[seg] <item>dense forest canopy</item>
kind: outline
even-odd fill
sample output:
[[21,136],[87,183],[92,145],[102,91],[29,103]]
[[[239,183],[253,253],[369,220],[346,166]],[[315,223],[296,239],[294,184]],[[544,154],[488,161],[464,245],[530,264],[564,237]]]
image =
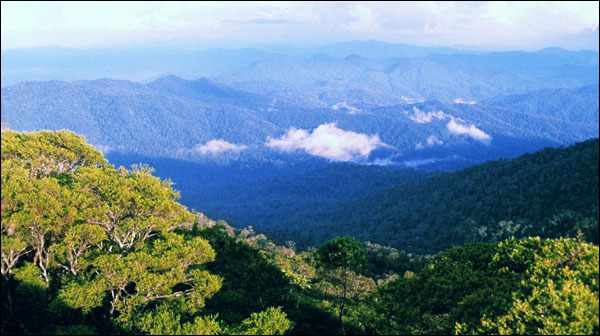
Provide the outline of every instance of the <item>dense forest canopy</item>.
[[[373,243],[362,243],[353,237],[338,237],[302,253],[291,239],[281,247],[250,227],[240,229],[189,211],[176,201],[179,196],[169,181],[154,177],[152,168],[143,165],[115,168],[82,137],[67,131],[30,133],[2,132],[1,206],[2,232],[2,334],[445,334],[598,334],[598,295],[599,277],[598,222],[590,219],[598,210],[597,185],[583,185],[597,177],[598,139],[564,149],[547,150],[512,161],[494,162],[452,175],[437,175],[413,184],[416,196],[430,183],[450,187],[468,178],[481,188],[491,181],[480,172],[486,168],[494,176],[510,176],[498,182],[508,184],[528,178],[539,191],[549,188],[549,195],[512,191],[524,197],[543,199],[511,205],[514,213],[520,206],[545,205],[534,210],[554,216],[567,204],[566,213],[551,218],[557,224],[534,226],[525,231],[509,215],[495,228],[478,227],[467,243],[430,255],[420,255]],[[564,165],[571,168],[571,183],[560,179]],[[504,195],[498,184],[490,184],[494,192]],[[501,212],[489,216],[493,219],[506,215]],[[534,165],[550,165],[547,171]],[[588,164],[595,156],[596,166]],[[582,198],[581,191],[592,194]],[[383,196],[393,197],[393,190]],[[392,197],[388,204],[398,204]]]
[[[536,236],[552,238],[563,237],[576,237],[578,229],[582,231],[586,240],[598,244],[599,189],[599,142],[595,138],[564,148],[549,148],[513,159],[492,161],[456,172],[436,173],[380,167],[371,172],[366,168],[339,164],[335,167],[307,169],[297,175],[263,178],[240,172],[245,178],[237,178],[225,192],[229,203],[210,201],[208,195],[202,197],[190,190],[188,203],[213,217],[218,216],[237,226],[251,225],[281,243],[293,237],[299,247],[317,246],[338,235],[348,234],[365,241],[372,241],[415,253],[435,253],[470,240],[495,241],[504,239],[511,235],[518,237]],[[191,175],[202,181],[208,181],[208,177],[201,176],[206,170],[189,165]],[[298,188],[311,198],[292,197]],[[244,192],[253,195],[247,198],[242,197]],[[235,171],[230,168],[223,168],[224,172]],[[329,181],[341,181],[337,185]],[[385,189],[385,180],[390,184]]]
[[[347,232],[363,239],[372,239],[377,242],[390,244],[395,247],[423,253],[437,252],[456,244],[475,239],[484,241],[505,239],[508,233],[517,237],[537,236],[553,238],[562,237],[574,237],[580,229],[588,241],[598,244],[599,188],[599,143],[597,137],[566,148],[549,148],[510,160],[493,161],[457,172],[438,175],[392,188],[373,198],[359,200],[341,207],[332,217],[333,223],[344,223],[353,229]],[[395,232],[392,237],[387,232]]]
[[252,315],[237,325],[230,326],[219,322],[216,315],[202,315],[205,301],[222,287],[222,278],[207,271],[205,264],[215,259],[215,251],[206,240],[200,237],[186,238],[175,229],[193,226],[194,216],[176,201],[178,194],[171,187],[169,182],[155,178],[150,167],[138,166],[130,170],[112,167],[82,137],[66,131],[25,134],[2,132],[2,286],[3,332],[38,333],[170,333],[202,334],[231,333],[281,333],[290,328],[290,322],[278,308],[270,308]]

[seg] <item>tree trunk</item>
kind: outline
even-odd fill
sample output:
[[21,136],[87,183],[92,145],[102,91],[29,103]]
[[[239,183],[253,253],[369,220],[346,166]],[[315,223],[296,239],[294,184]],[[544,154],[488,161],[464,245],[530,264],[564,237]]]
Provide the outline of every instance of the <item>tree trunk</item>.
[[343,322],[343,314],[346,302],[347,280],[347,271],[348,270],[344,269],[344,278],[342,282],[342,290],[343,288],[342,295],[342,299],[340,308],[339,313],[339,320],[342,332],[343,335],[347,335],[346,334]]

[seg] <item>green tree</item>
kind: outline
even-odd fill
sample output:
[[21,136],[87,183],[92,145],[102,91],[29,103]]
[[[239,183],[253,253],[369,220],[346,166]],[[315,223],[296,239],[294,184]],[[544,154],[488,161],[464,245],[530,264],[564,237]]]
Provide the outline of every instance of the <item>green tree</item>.
[[[206,316],[205,301],[221,288],[223,279],[207,270],[206,264],[215,261],[216,253],[205,238],[185,234],[180,228],[189,228],[196,218],[175,200],[180,196],[172,188],[172,183],[154,177],[152,168],[138,164],[129,170],[108,165],[101,154],[85,143],[84,139],[69,132],[50,132],[28,133],[2,132],[2,213],[2,333],[64,333],[82,331],[103,333],[206,334],[220,334],[229,332],[270,334],[283,333],[291,327],[291,323],[279,309],[265,309],[231,327],[217,320],[217,315]],[[273,274],[285,280],[281,272],[274,268]]]
[[352,273],[357,272],[366,264],[366,250],[364,244],[349,236],[344,237],[338,237],[334,238],[318,248],[316,252],[316,259],[318,268],[325,277],[333,283],[337,283],[341,289],[341,295],[338,313],[338,317],[342,333],[345,334],[345,329],[343,321],[344,309],[347,303],[348,291],[352,277]]
[[598,247],[575,239],[542,239],[537,237],[517,240],[512,238],[496,244],[470,243],[439,253],[425,269],[413,277],[400,278],[380,288],[375,299],[375,310],[377,314],[369,322],[369,329],[381,334],[402,334],[413,333],[438,334],[596,334],[598,330]]
[[92,167],[106,163],[106,161],[101,153],[94,149],[94,147],[86,143],[83,137],[68,131],[45,131],[33,133],[19,133],[10,131],[2,132],[2,161],[7,162],[11,160],[17,160],[21,166],[27,170],[30,178],[39,178],[52,175],[70,174],[79,168],[85,166]]
[[241,335],[281,335],[283,334],[292,327],[292,323],[286,318],[286,314],[281,309],[281,307],[275,308],[271,307],[263,312],[251,314],[250,318],[244,320],[239,326],[232,328],[228,331],[228,334]]
[[541,239],[537,237],[518,240],[510,239],[499,244],[491,266],[501,273],[512,277],[520,275],[522,280],[512,293],[513,303],[509,310],[499,316],[484,316],[478,332],[501,334],[599,334],[599,250],[596,246],[572,239]]

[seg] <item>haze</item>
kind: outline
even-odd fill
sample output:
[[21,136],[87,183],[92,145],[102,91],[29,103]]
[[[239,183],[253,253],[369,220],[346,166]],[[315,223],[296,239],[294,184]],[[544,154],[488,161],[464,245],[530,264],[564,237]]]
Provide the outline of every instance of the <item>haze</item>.
[[200,41],[208,47],[220,46],[235,47],[267,43],[293,45],[315,45],[333,42],[370,39],[396,43],[492,50],[532,50],[553,46],[574,50],[589,49],[597,51],[599,37],[598,20],[599,2],[250,2],[70,2],[3,2],[1,6],[1,49],[53,46],[80,48],[135,44]]

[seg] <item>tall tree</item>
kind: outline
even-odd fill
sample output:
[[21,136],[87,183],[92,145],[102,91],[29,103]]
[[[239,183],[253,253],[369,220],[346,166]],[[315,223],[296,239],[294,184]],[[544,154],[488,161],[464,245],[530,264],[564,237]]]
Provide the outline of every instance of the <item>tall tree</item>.
[[348,236],[334,238],[317,249],[316,254],[317,265],[322,274],[333,283],[337,283],[341,290],[340,306],[338,312],[338,317],[342,333],[345,334],[345,330],[343,321],[344,309],[347,303],[348,289],[351,279],[352,273],[357,272],[365,265],[367,259],[365,246],[356,239]]

